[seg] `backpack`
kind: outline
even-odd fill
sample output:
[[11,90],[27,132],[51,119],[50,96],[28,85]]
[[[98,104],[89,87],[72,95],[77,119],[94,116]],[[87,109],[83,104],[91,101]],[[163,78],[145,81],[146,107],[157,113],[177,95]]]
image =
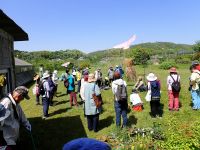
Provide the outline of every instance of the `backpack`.
[[69,83],[68,78],[67,80],[64,80],[64,85],[67,89],[69,85]]
[[39,84],[39,86],[38,91],[39,95],[43,96],[45,94],[45,90],[43,85],[45,84],[43,83],[47,81],[42,82],[42,80]]
[[[198,84],[199,90],[200,88],[200,78],[196,79],[199,80],[195,82]],[[200,73],[196,72],[199,76],[200,76]]]
[[48,79],[47,81],[49,84],[51,94],[52,92],[53,94],[56,88],[56,86],[52,80],[53,79]]
[[123,83],[122,85],[118,85],[117,87],[117,91],[116,91],[115,95],[118,101],[123,101],[127,100],[127,90],[125,85]]
[[178,81],[179,75],[177,75],[177,80],[175,82],[175,79],[171,76],[173,75],[170,75],[174,82],[172,83],[171,88],[172,86],[172,91],[175,92],[180,92],[181,88],[180,82]]

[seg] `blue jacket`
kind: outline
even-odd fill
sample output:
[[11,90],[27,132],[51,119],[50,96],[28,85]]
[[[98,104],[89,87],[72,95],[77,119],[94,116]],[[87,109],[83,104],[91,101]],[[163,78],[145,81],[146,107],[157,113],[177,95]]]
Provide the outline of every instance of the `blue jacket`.
[[160,83],[157,81],[152,81],[150,82],[151,88],[151,97],[160,97]]

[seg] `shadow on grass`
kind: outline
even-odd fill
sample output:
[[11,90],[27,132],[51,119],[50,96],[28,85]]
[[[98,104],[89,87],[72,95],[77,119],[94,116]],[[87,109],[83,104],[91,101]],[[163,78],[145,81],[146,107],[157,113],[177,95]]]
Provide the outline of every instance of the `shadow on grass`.
[[57,105],[64,104],[68,104],[66,103],[70,101],[68,100],[64,100],[60,101],[53,101],[53,102],[55,106]]
[[99,130],[103,130],[101,129],[108,127],[114,122],[113,119],[115,117],[111,116],[108,116],[108,117],[101,120],[100,119],[99,126]]
[[56,97],[60,97],[68,95],[65,93],[59,95],[58,96],[58,93]]
[[130,117],[129,115],[128,122],[127,126],[128,124],[128,126],[135,125],[137,124],[137,120],[138,120],[135,116],[131,115]]
[[[32,141],[31,134],[29,133],[24,129],[21,130],[20,143],[20,150],[33,150],[38,149],[36,150],[61,150],[64,144],[69,141],[78,138],[83,137],[87,137],[84,127],[81,121],[81,119],[79,115],[75,116],[67,117],[53,119],[49,118],[50,119],[43,120],[39,117],[33,118],[29,118],[29,120],[32,125],[32,135],[33,139]],[[33,140],[35,144],[33,145]],[[34,146],[37,147],[34,149]]]
[[62,109],[57,110],[49,114],[49,116],[53,116],[59,114],[61,114],[69,110],[70,109],[71,109],[69,106],[68,108]]

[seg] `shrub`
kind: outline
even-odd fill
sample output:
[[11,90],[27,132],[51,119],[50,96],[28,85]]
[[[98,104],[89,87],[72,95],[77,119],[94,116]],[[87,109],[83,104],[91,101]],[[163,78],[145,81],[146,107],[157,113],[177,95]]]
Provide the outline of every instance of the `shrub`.
[[171,68],[171,67],[175,67],[178,68],[176,64],[174,63],[176,62],[162,62],[159,67],[160,69],[164,69],[167,70]]
[[179,56],[178,55],[175,59],[175,62],[181,64],[189,64],[191,61],[191,59],[187,57]]

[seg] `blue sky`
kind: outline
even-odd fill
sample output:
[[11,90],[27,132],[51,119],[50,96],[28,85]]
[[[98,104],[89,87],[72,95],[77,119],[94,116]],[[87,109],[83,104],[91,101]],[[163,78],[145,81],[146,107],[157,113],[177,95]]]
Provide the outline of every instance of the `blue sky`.
[[200,8],[199,10],[200,0],[19,0],[1,0],[0,7],[4,12],[28,33],[29,37],[29,41],[21,42],[15,42],[15,49],[30,51],[47,50],[76,49],[86,52],[108,49],[126,40],[134,34],[136,34],[137,38],[133,45],[138,43],[159,41],[179,43],[194,44],[196,40],[200,40]]

